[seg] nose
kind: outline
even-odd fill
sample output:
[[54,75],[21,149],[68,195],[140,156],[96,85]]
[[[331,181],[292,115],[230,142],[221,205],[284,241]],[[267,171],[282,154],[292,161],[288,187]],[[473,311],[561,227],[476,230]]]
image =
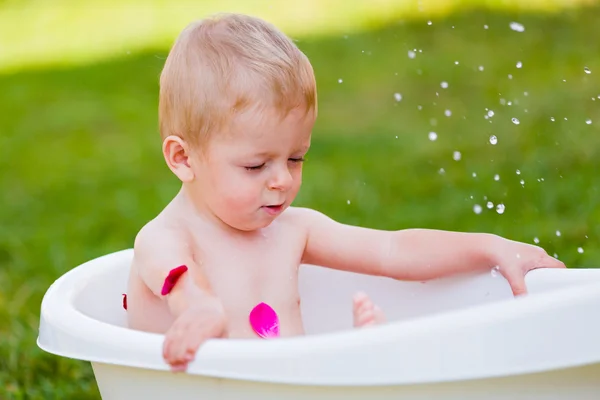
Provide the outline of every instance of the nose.
[[282,167],[277,169],[271,177],[270,181],[268,182],[268,186],[270,190],[286,191],[290,190],[293,182],[293,178],[290,171],[287,167]]

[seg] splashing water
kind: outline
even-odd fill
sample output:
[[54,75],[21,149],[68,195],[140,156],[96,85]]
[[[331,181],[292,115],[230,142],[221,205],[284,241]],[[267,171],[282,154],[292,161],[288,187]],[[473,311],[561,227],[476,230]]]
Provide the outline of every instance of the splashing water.
[[585,68],[584,66],[584,72],[587,74],[591,74],[591,70],[586,66]]
[[430,132],[428,135],[428,137],[430,141],[434,141],[437,140],[438,136],[437,133],[433,132]]
[[522,68],[523,65],[521,61],[518,61],[516,65],[516,69],[517,67],[518,69]]
[[398,102],[402,100],[402,95],[399,93],[394,93],[394,99]]
[[499,181],[500,179],[500,177],[497,173],[494,177],[495,182],[496,181]]
[[540,241],[539,238],[535,237],[534,236],[533,240],[535,244],[539,244]]
[[446,117],[450,117],[452,114],[451,110],[448,109],[444,111],[444,113]]
[[503,214],[505,210],[505,205],[501,203],[496,206],[496,212],[499,214]]
[[489,201],[488,201],[486,205],[488,209],[492,209],[494,206],[493,202]]
[[460,161],[462,156],[460,152],[458,151],[454,151],[453,155],[453,159],[456,161]]
[[500,269],[500,267],[498,266],[496,266],[492,268],[490,274],[491,272],[491,276],[494,278],[498,277]]
[[416,52],[411,50],[408,51],[408,56],[410,59],[414,59],[416,56]]
[[520,183],[523,187],[525,183],[525,181],[523,179],[520,181]]
[[515,125],[519,125],[520,123],[519,119],[513,117],[512,120],[512,121]]
[[591,125],[592,124],[592,120],[590,119],[588,119],[584,122],[586,122],[586,124]]
[[582,247],[578,247],[577,251],[579,254],[583,254],[584,253],[584,249]]
[[489,110],[487,114],[487,116],[491,118],[491,116],[492,118],[495,114],[493,110]]
[[554,117],[550,117],[550,119],[553,123],[555,120],[555,118]]
[[517,175],[520,175],[521,173],[521,171],[517,169],[516,172]]
[[511,30],[518,32],[523,32],[525,31],[525,27],[521,24],[517,22],[511,22],[509,25]]
[[489,141],[492,145],[496,145],[498,142],[498,140],[496,136],[495,135],[491,135],[493,136],[490,136]]
[[449,88],[447,87],[449,86],[448,83],[446,81],[442,81],[440,85],[443,89]]
[[477,204],[475,204],[473,208],[474,213],[476,214],[480,214],[482,212],[482,208],[481,205]]

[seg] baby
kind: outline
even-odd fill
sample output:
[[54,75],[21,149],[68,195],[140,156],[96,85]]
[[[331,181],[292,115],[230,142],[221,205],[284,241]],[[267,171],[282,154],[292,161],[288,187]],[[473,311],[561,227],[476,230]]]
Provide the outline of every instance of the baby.
[[[167,165],[182,183],[181,190],[159,215],[142,228],[135,240],[127,300],[129,326],[133,329],[165,334],[163,356],[173,370],[185,370],[203,341],[210,338],[258,338],[260,332],[250,321],[259,304],[274,316],[270,333],[283,337],[303,334],[298,287],[298,268],[303,263],[402,280],[427,280],[458,273],[491,269],[497,265],[516,295],[526,294],[524,276],[529,270],[542,267],[564,268],[563,263],[549,256],[541,248],[488,234],[418,229],[383,231],[341,224],[312,209],[291,207],[301,185],[302,165],[310,146],[312,129],[317,115],[316,80],[309,60],[282,32],[263,20],[243,15],[225,14],[192,24],[182,32],[170,52],[160,78],[159,118],[163,152]],[[353,300],[355,328],[384,322],[383,312],[364,294],[358,293]]]

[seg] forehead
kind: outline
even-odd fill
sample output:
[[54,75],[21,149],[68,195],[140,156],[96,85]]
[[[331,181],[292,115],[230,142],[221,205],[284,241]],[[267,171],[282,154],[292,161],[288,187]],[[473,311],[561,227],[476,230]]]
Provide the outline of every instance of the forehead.
[[315,116],[312,110],[307,111],[303,108],[295,108],[284,116],[272,109],[248,111],[235,117],[230,124],[229,132],[225,137],[228,142],[235,145],[242,151],[254,152],[259,151],[292,150],[291,147],[295,148],[306,147],[310,146],[310,139],[315,120]]

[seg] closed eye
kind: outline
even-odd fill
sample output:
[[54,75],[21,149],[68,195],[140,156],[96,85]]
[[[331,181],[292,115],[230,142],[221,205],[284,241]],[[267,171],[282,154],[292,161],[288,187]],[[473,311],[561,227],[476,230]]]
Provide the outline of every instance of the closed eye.
[[305,161],[306,160],[302,157],[298,158],[290,158],[289,161],[291,161],[295,163],[300,163]]
[[247,169],[245,170],[259,170],[263,167],[264,167],[265,164],[264,163],[259,165],[253,166],[244,167]]

